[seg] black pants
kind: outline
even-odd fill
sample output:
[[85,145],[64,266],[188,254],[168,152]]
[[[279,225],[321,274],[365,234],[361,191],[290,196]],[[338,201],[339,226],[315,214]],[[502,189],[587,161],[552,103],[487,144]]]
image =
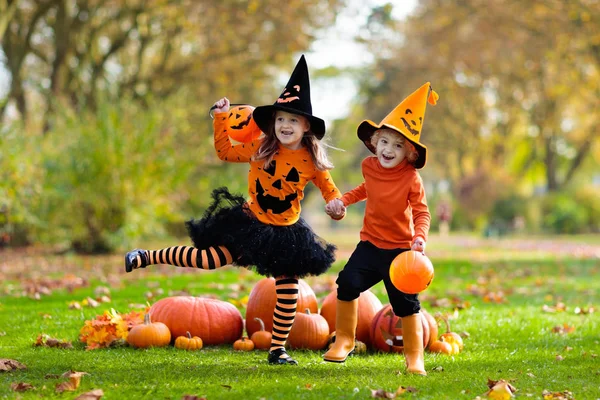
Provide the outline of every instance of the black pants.
[[344,268],[340,273],[336,282],[338,285],[338,299],[344,301],[351,301],[358,298],[362,292],[368,289],[383,280],[385,285],[389,300],[395,315],[402,317],[408,316],[416,313],[420,311],[420,304],[417,294],[406,294],[398,290],[392,283],[389,274],[390,265],[396,256],[401,253],[411,249],[396,249],[388,250],[379,248],[367,241],[360,241]]

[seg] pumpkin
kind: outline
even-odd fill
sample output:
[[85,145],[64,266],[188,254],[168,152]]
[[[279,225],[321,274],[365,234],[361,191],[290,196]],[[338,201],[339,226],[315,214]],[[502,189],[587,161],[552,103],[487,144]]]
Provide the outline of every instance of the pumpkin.
[[168,327],[164,323],[158,322],[151,322],[150,313],[146,313],[144,317],[144,322],[141,324],[135,325],[128,334],[127,339],[127,343],[136,348],[161,347],[168,345],[171,340],[171,333]]
[[355,344],[354,353],[358,354],[362,354],[366,353],[367,349],[367,347],[365,343],[361,341],[357,340],[355,340]]
[[439,342],[438,340],[437,340],[431,344],[430,343],[429,350],[430,352],[437,353],[441,353],[450,355],[453,354],[454,350],[451,344],[445,341],[444,338],[440,338]]
[[442,316],[441,314],[437,313],[436,316],[444,322],[446,327],[446,332],[441,335],[440,334],[440,338],[445,340],[447,342],[452,346],[454,351],[453,354],[457,354],[463,349],[464,345],[463,341],[460,335],[454,332],[451,332],[450,325],[447,317]]
[[227,135],[237,142],[247,143],[259,137],[261,133],[260,129],[256,124],[252,116],[254,107],[249,105],[238,105],[230,107],[227,119]]
[[204,345],[215,345],[232,343],[243,335],[243,319],[237,308],[230,303],[215,299],[204,298],[189,296],[175,296],[161,299],[152,305],[150,309],[154,320],[161,322],[168,326],[174,337],[183,336],[189,331],[192,336],[196,336],[202,339]]
[[[371,346],[370,331],[371,323],[374,316],[383,306],[380,300],[369,289],[360,294],[358,301],[357,323],[356,334],[356,340],[363,342],[367,346]],[[320,313],[328,322],[330,333],[335,331],[337,302],[337,288],[327,295],[323,301]]]
[[428,257],[421,253],[416,251],[405,251],[397,256],[392,262],[389,270],[390,278],[395,287],[403,293],[412,294],[420,293],[428,287],[433,279],[434,275],[434,271],[433,266]]
[[329,337],[329,326],[326,320],[319,314],[312,314],[308,308],[307,308],[304,313],[298,313],[288,336],[287,342],[290,348],[295,349],[301,349],[320,350],[326,347]]
[[[275,278],[263,278],[253,288],[249,296],[246,311],[246,328],[248,336],[252,337],[253,334],[261,329],[271,332],[273,325],[273,315],[276,303],[276,299]],[[312,289],[304,280],[300,279],[298,289],[297,312],[301,312],[307,308],[313,313],[318,313],[318,307],[316,295]],[[263,328],[255,318],[260,318],[264,324]]]
[[425,310],[421,309],[420,313],[424,316],[428,323],[430,332],[430,338],[428,344],[426,348],[430,346],[435,342],[437,341],[438,333],[438,324],[435,318],[429,313]]
[[253,350],[255,346],[252,340],[251,340],[246,337],[242,337],[242,338],[235,341],[233,345],[234,350],[241,351],[251,351]]
[[[370,333],[373,347],[384,352],[388,352],[403,353],[402,319],[396,316],[393,312],[391,305],[387,304],[376,314],[372,321]],[[421,316],[423,328],[423,346],[426,347],[428,345],[430,336],[430,327],[428,321],[423,315],[423,310],[421,310]]]
[[196,336],[192,337],[189,331],[185,333],[188,336],[180,336],[176,338],[174,346],[177,348],[185,350],[197,350],[202,349],[203,345],[202,339]]
[[271,344],[272,338],[272,333],[265,331],[264,323],[260,318],[256,317],[255,320],[260,324],[261,328],[260,330],[253,333],[250,338],[254,344],[256,349],[269,349]]

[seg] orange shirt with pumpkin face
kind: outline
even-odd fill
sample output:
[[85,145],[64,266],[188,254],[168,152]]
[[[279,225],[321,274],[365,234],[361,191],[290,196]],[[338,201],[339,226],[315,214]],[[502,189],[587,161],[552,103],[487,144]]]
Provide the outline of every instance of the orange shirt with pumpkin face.
[[227,119],[228,113],[215,113],[213,121],[214,137],[214,143],[218,157],[222,160],[232,162],[247,162],[251,165],[248,175],[248,190],[249,198],[247,204],[258,220],[266,224],[281,226],[291,225],[297,222],[300,216],[301,208],[300,202],[304,196],[304,188],[310,180],[320,189],[323,199],[328,202],[341,196],[328,171],[320,171],[315,167],[310,153],[307,149],[291,150],[281,146],[276,154],[270,167],[264,169],[264,161],[253,161],[252,156],[258,149],[261,143],[261,139],[257,139],[248,143],[232,144],[227,133]]
[[387,169],[382,167],[376,157],[372,156],[365,159],[362,163],[364,182],[354,189],[344,194],[341,199],[346,206],[366,199],[366,206],[363,227],[360,233],[361,240],[368,241],[382,249],[410,248],[413,240],[418,236],[422,237],[426,242],[431,219],[421,178],[416,169],[404,159],[397,167]]

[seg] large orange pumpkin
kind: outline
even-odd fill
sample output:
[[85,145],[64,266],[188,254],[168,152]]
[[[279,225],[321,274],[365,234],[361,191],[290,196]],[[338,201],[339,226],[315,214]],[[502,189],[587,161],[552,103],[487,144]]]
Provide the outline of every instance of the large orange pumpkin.
[[[273,324],[273,314],[276,303],[276,299],[275,278],[263,278],[253,288],[249,296],[246,312],[246,328],[249,338],[254,333],[261,329],[260,323],[255,320],[258,316],[264,323],[264,330],[271,332]],[[297,312],[302,312],[308,308],[311,312],[316,314],[318,310],[317,298],[313,290],[304,280],[299,279],[299,290],[297,306]]]
[[[402,320],[394,314],[391,305],[387,303],[373,318],[370,332],[370,336],[372,344],[375,348],[385,352],[403,353]],[[424,310],[421,310],[421,316],[423,327],[423,346],[427,348],[430,338],[430,326],[428,321],[424,314]]]
[[[383,306],[380,300],[369,290],[361,293],[358,299],[358,307],[356,335],[356,340],[363,342],[367,346],[371,346],[370,333],[371,323],[373,318],[376,314]],[[337,299],[337,288],[326,296],[321,307],[320,314],[327,320],[329,327],[329,333],[335,332]]]
[[329,333],[329,327],[327,322],[320,314],[311,314],[307,308],[304,313],[298,312],[288,337],[287,342],[290,348],[295,349],[302,349],[319,350],[324,349],[327,344]]
[[243,319],[237,308],[230,303],[215,299],[204,298],[189,296],[175,296],[161,299],[151,306],[150,312],[154,321],[163,323],[168,326],[173,337],[185,336],[187,332],[202,339],[204,345],[214,345],[232,343],[241,337],[243,332]]
[[260,129],[256,124],[252,116],[254,107],[249,105],[237,105],[230,108],[227,120],[227,134],[235,141],[243,143],[247,143],[259,137],[261,133]]

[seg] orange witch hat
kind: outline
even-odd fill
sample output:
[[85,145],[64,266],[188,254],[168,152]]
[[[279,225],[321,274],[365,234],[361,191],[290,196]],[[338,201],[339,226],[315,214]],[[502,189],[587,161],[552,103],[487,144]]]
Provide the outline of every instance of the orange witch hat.
[[358,136],[372,153],[376,153],[375,147],[371,144],[371,138],[375,131],[382,128],[389,128],[401,134],[410,142],[414,145],[419,155],[414,167],[420,169],[425,165],[427,149],[420,141],[427,103],[435,105],[440,96],[432,89],[431,84],[427,82],[406,98],[378,124],[368,120],[362,121],[359,125],[357,130]]

